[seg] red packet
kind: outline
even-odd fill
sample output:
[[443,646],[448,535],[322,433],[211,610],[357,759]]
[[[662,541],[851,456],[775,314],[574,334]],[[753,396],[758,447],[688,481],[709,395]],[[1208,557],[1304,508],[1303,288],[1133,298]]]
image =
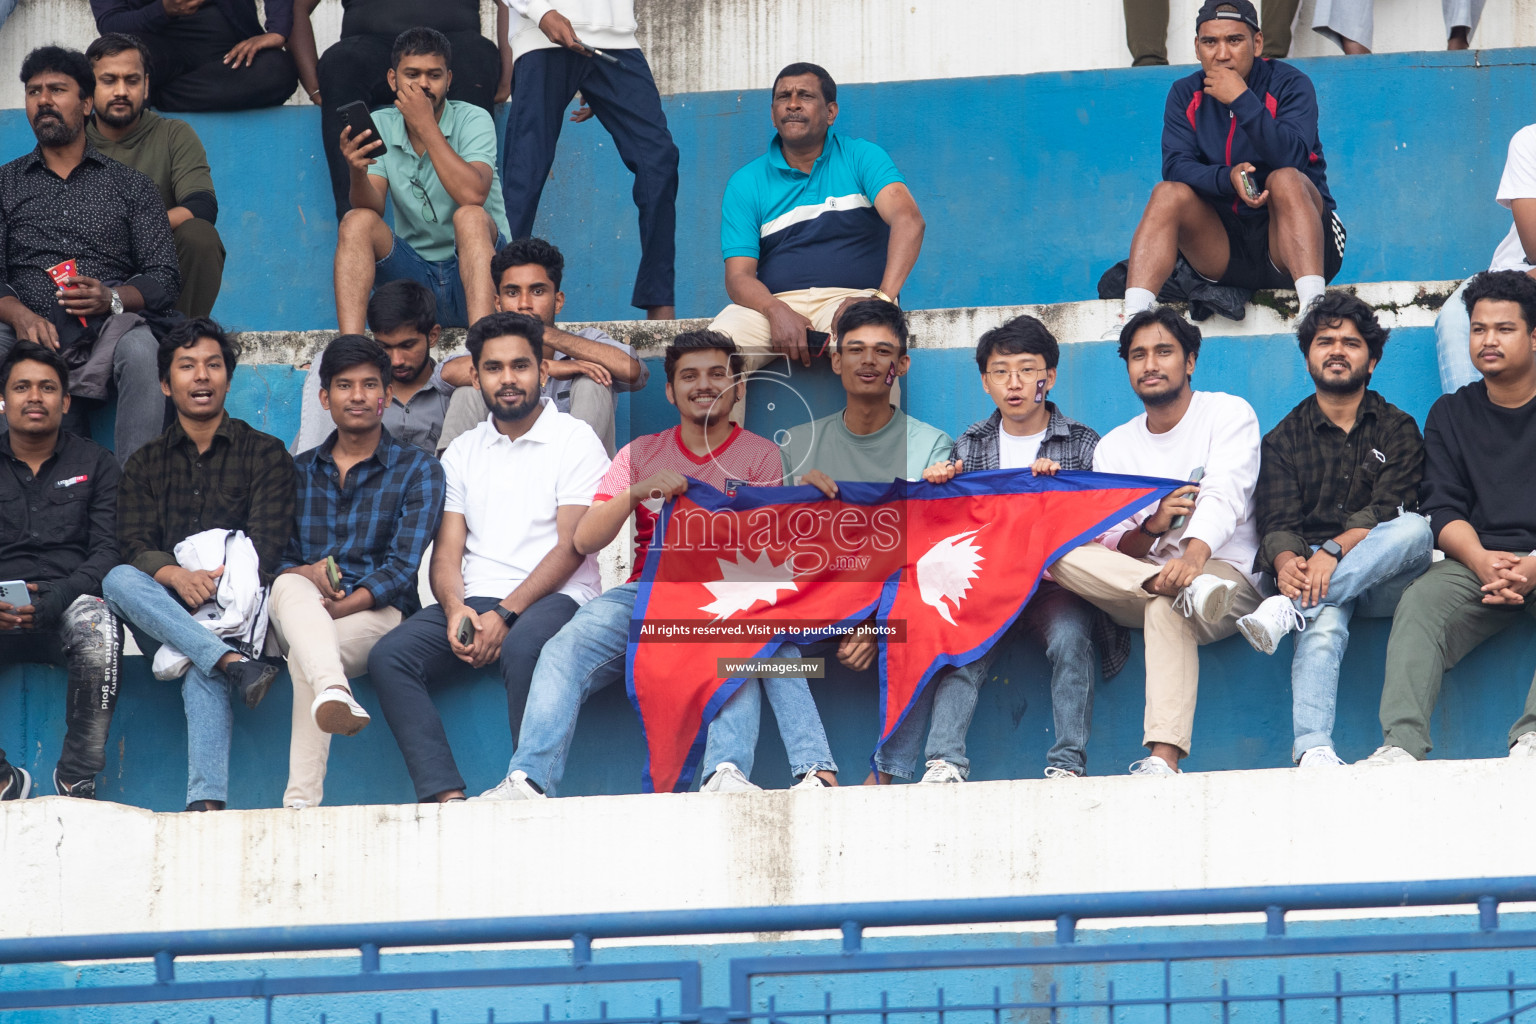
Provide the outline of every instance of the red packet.
[[[69,259],[47,269],[57,287],[63,289],[65,278],[77,276],[75,260]],[[88,326],[88,321],[84,316],[77,317],[83,326]]]

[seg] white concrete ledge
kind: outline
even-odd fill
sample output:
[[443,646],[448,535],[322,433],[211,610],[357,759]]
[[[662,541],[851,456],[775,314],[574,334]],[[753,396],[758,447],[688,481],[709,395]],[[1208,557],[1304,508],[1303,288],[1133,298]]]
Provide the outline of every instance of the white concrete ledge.
[[1289,769],[1191,774],[1169,779],[1115,777],[764,793],[606,796],[498,804],[402,805],[158,814],[121,805],[49,797],[0,805],[0,872],[14,898],[0,919],[0,937],[179,929],[941,898],[1522,875],[1530,872],[1536,818],[1527,813],[1536,764],[1499,759],[1301,772]]

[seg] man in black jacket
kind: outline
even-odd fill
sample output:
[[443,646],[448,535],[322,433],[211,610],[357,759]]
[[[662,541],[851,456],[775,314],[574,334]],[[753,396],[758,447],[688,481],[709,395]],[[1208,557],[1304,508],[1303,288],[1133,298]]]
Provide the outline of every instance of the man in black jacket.
[[[0,600],[0,665],[34,662],[66,665],[68,673],[66,704],[67,733],[53,780],[57,794],[93,798],[97,773],[105,767],[105,745],[117,694],[123,628],[101,599],[102,579],[117,561],[115,511],[119,469],[110,452],[86,439],[61,431],[61,421],[69,403],[67,365],[57,353],[33,342],[20,342],[0,363],[8,433],[0,436],[0,583],[24,587],[26,600]],[[0,752],[0,800],[24,796],[29,781],[25,770],[12,765],[9,777]]]

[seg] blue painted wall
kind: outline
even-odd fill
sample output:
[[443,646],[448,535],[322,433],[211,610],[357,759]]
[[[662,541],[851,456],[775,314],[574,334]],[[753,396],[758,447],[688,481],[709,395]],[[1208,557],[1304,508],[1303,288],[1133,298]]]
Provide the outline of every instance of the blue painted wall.
[[[1091,298],[1101,270],[1125,255],[1140,209],[1160,173],[1159,132],[1165,90],[1187,68],[1137,69],[846,86],[841,92],[840,128],[884,145],[904,173],[929,222],[924,252],[903,298],[914,308],[1057,302]],[[1332,187],[1351,238],[1340,281],[1447,279],[1484,267],[1510,219],[1493,201],[1508,138],[1531,119],[1529,99],[1536,91],[1536,49],[1512,49],[1459,53],[1415,53],[1297,61],[1316,81]],[[221,200],[220,226],[229,252],[228,281],[215,313],[235,327],[258,330],[335,328],[330,272],[335,228],[314,108],[190,116],[207,146]],[[566,128],[536,227],[567,255],[567,314],[576,319],[625,319],[638,252],[629,178],[606,133],[595,122]],[[767,91],[672,95],[665,108],[682,155],[678,229],[678,310],[683,316],[710,316],[725,303],[718,244],[720,195],[731,172],[763,151],[770,134]],[[20,154],[34,144],[21,110],[0,112],[0,154]]]

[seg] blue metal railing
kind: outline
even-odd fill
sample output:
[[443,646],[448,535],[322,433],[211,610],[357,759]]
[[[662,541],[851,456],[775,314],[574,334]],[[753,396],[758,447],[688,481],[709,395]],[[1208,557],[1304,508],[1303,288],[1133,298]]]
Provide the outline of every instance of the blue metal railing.
[[[1402,1000],[1445,1000],[1445,1015],[1416,1018],[1456,1020],[1460,999],[1503,995],[1501,1012],[1474,1018],[1484,1023],[1515,1019],[1536,1007],[1536,930],[1503,928],[1498,915],[1501,904],[1536,903],[1536,877],[815,905],[492,919],[349,924],[0,940],[0,965],[42,965],[60,962],[136,960],[153,963],[153,982],[19,989],[0,969],[0,1010],[124,1004],[157,1005],[209,1000],[257,1000],[270,1020],[273,1000],[288,997],[478,989],[582,988],[613,985],[667,986],[672,1010],[656,999],[653,1013],[612,1017],[604,1002],[600,1014],[558,1018],[569,1022],[723,1024],[863,1017],[951,1020],[973,1016],[1061,1020],[1063,1010],[1115,1021],[1117,1011],[1160,1007],[1169,1021],[1175,1008],[1209,1007],[1214,1019],[1228,1020],[1233,1007],[1278,1006],[1282,1023],[1286,1004],[1331,1001],[1341,1021],[1346,1001],[1378,1000],[1387,1020],[1402,1020]],[[1303,961],[1341,963],[1348,958],[1519,950],[1524,981],[1510,968],[1497,980],[1411,981],[1392,971],[1390,984],[1346,984],[1335,966],[1331,986],[1287,990],[1283,970],[1272,991],[1233,991],[1225,977],[1183,993],[1174,989],[1176,964]],[[705,1006],[701,960],[595,963],[593,940],[840,931],[841,952],[741,956],[728,959],[729,1003]],[[930,1000],[915,998],[835,1007],[830,987],[812,1002],[802,981],[789,1006],[774,988],[786,979],[917,976],[924,972],[1000,970],[1008,970],[1012,989],[1026,970],[1034,998],[1004,998],[1001,986],[977,998],[946,1002],[944,987]],[[381,953],[387,949],[502,945],[551,941],[571,942],[568,964],[385,970]],[[1473,927],[1446,930],[1444,918],[1419,918],[1438,926],[1290,935],[1286,916],[1299,911],[1363,911],[1411,907],[1467,908],[1476,911]],[[179,979],[175,964],[182,958],[355,950],[358,967],[344,972],[266,975],[283,961],[262,958],[257,977]],[[1052,922],[1055,933],[1022,932],[1018,944],[997,948],[956,948],[953,936],[934,935],[921,948],[866,950],[868,929]],[[1171,917],[1263,914],[1264,925],[1198,929],[1170,940],[1112,941],[1078,935],[1080,921],[1136,918],[1139,927],[1168,925]],[[1111,965],[1161,968],[1161,982],[1116,995],[1115,979],[1094,972]],[[1054,973],[1070,969],[1088,980],[1064,996]],[[550,1002],[529,1021],[551,1020]]]

